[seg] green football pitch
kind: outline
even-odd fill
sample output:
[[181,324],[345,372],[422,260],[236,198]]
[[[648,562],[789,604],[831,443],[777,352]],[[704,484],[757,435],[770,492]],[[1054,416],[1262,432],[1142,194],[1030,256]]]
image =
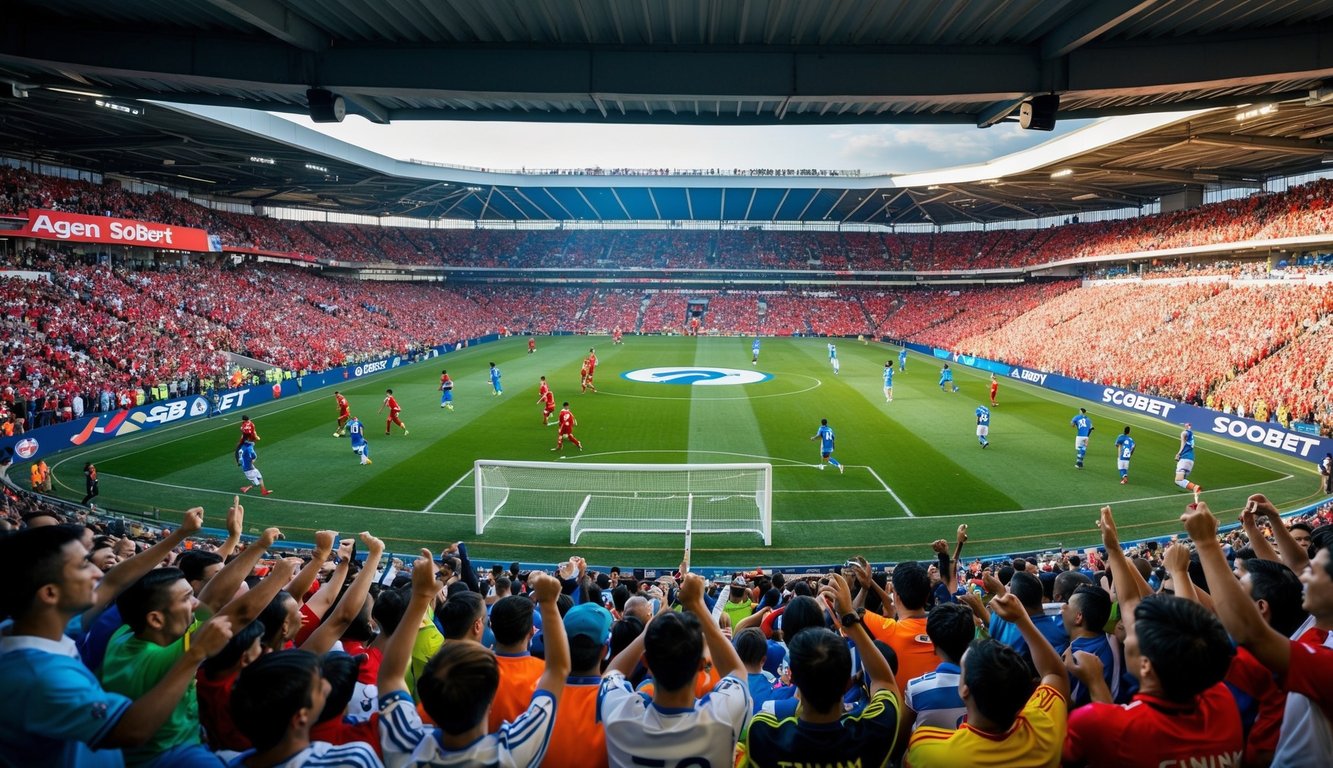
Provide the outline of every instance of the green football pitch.
[[[472,468],[476,458],[571,463],[683,463],[764,462],[773,465],[773,542],[766,548],[757,534],[694,534],[693,561],[698,564],[743,566],[840,562],[853,553],[879,561],[926,555],[931,539],[952,538],[958,523],[969,523],[971,556],[1082,547],[1098,542],[1094,522],[1101,504],[1114,507],[1124,540],[1171,534],[1190,496],[1172,483],[1179,428],[1149,418],[1085,403],[1096,425],[1084,470],[1074,467],[1074,399],[1010,380],[1001,381],[986,451],[976,442],[974,408],[987,399],[988,375],[959,367],[957,394],[939,390],[937,360],[912,354],[888,404],[882,393],[881,369],[897,348],[838,339],[841,373],[833,375],[823,339],[764,339],[759,366],[751,366],[749,338],[628,337],[622,346],[600,337],[542,337],[531,356],[522,337],[481,345],[350,383],[342,389],[367,428],[374,464],[361,467],[347,440],[333,438],[336,410],[330,388],[248,410],[260,433],[259,463],[273,496],[245,496],[247,533],[276,524],[293,540],[309,541],[315,529],[371,530],[400,552],[462,539],[477,557],[553,563],[576,551],[594,564],[657,567],[678,563],[684,537],[677,533],[587,533],[571,549],[569,522],[578,507],[558,498],[539,516],[500,514],[476,537]],[[53,461],[59,495],[81,498],[83,462],[96,462],[101,480],[100,506],[131,512],[157,509],[168,523],[190,506],[203,505],[208,525],[221,527],[224,510],[244,479],[233,457],[240,411],[63,453]],[[1264,492],[1283,509],[1315,500],[1311,467],[1266,451],[1201,435],[1194,476],[1213,510],[1230,522],[1249,493]],[[735,386],[697,386],[632,381],[622,373],[656,366],[722,367],[770,373],[767,381]],[[554,459],[555,428],[542,426],[536,391],[540,375],[548,376],[557,399],[571,401],[584,451],[566,445],[564,459]],[[819,470],[818,444],[809,441],[823,417],[837,432],[837,457],[847,471]],[[384,436],[378,409],[386,388],[393,388],[411,435]],[[1127,424],[1137,444],[1128,485],[1119,482],[1112,442]],[[589,346],[597,347],[597,393],[579,394],[578,370]],[[438,374],[446,367],[456,382],[454,412],[439,408]],[[487,371],[490,360],[503,371],[504,395],[492,396]]]

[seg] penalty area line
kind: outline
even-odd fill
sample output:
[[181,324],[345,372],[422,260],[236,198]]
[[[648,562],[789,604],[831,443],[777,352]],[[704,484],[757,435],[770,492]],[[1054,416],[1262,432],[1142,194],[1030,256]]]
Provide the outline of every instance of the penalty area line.
[[898,504],[909,518],[915,518],[914,514],[905,504],[901,499],[883,480],[872,467],[868,466],[866,468],[870,473],[880,484],[884,489]]
[[476,469],[470,469],[444,491],[440,494],[429,504],[421,511],[424,513],[430,512],[432,508],[442,500],[469,477],[470,477]]

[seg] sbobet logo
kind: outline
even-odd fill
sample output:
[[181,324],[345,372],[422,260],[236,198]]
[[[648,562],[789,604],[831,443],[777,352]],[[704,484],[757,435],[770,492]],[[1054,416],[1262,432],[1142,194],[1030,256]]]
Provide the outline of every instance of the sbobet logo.
[[1019,379],[1040,385],[1044,385],[1048,374],[1021,368],[1013,368],[1009,374],[1011,378]]
[[1211,432],[1245,440],[1251,443],[1276,449],[1290,454],[1307,457],[1311,449],[1319,445],[1321,441],[1317,438],[1307,437],[1279,429],[1245,421],[1241,419],[1222,416],[1214,418]]
[[1136,410],[1164,418],[1175,408],[1177,404],[1135,393],[1112,388],[1104,388],[1102,398],[1102,402],[1111,404],[1128,409]]
[[752,384],[767,381],[773,378],[771,374],[752,370],[689,366],[669,366],[638,369],[622,373],[621,377],[631,381],[649,383],[706,386],[722,386]]

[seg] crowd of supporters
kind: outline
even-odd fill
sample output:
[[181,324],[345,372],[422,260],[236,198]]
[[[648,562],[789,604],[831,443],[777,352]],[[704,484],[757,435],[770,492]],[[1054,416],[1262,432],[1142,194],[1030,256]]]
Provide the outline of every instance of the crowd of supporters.
[[[967,527],[921,547],[921,558],[878,568],[853,553],[839,570],[798,576],[757,570],[706,580],[683,566],[674,574],[636,580],[630,567],[594,567],[575,554],[552,570],[513,564],[478,567],[464,542],[399,560],[371,533],[317,532],[312,548],[290,549],[275,527],[244,543],[245,509],[189,510],[175,530],[89,516],[69,506],[5,486],[0,497],[0,675],[0,758],[13,765],[294,766],[514,765],[581,766],[668,764],[767,766],[813,765],[1326,766],[1332,761],[1333,651],[1333,505],[1284,521],[1264,496],[1251,496],[1234,530],[1222,533],[1206,504],[1187,505],[1180,520],[1189,540],[1121,544],[1111,508],[1104,508],[1085,550],[999,560],[967,556]],[[203,536],[207,524],[226,536]]]
[[296,254],[327,261],[507,268],[683,268],[881,270],[963,270],[1024,266],[1106,255],[1333,232],[1333,181],[1321,180],[1273,194],[1261,194],[1175,212],[1101,222],[1068,224],[1041,229],[916,233],[657,230],[641,231],[420,229],[290,221],[212,209],[166,193],[142,194],[126,192],[115,181],[101,184],[35,174],[21,169],[0,168],[0,214],[22,215],[30,207],[123,217],[201,228],[219,237],[224,246]]

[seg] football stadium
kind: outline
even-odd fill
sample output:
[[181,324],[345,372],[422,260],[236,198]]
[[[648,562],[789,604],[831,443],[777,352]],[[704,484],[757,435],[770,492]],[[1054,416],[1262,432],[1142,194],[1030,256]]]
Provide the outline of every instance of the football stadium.
[[20,766],[816,765],[1321,766],[1333,765],[1333,640],[1333,57],[1333,2],[719,2],[312,0],[18,0],[0,42],[0,582],[0,764]]

